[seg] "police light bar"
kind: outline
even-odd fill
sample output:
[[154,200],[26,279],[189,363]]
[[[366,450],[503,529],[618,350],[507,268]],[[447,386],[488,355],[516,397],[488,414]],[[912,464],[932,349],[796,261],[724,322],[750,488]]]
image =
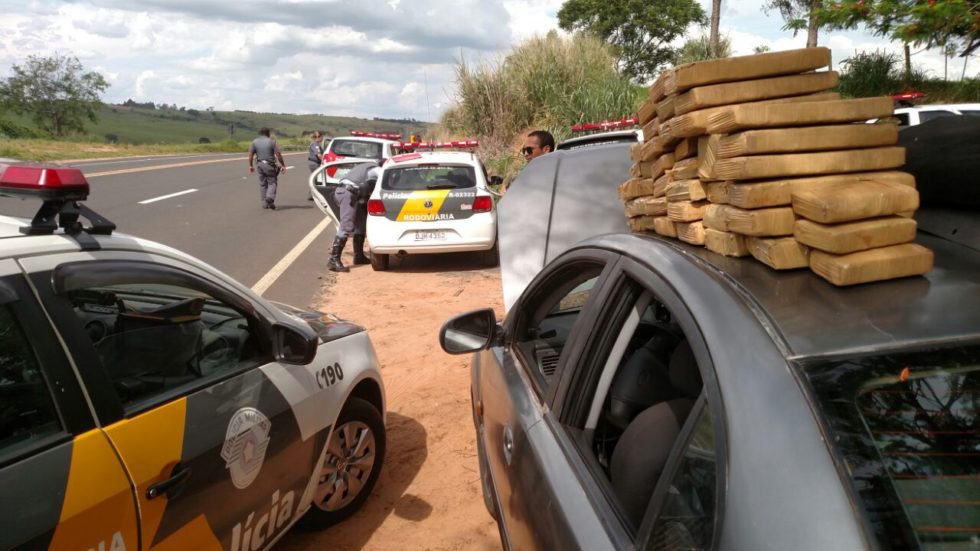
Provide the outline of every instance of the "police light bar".
[[634,126],[638,124],[638,119],[634,117],[635,118],[625,118],[613,121],[603,121],[599,123],[586,123],[572,126],[571,130],[575,132],[602,130],[606,130]]
[[455,140],[453,141],[441,141],[419,142],[399,142],[391,145],[395,148],[408,150],[425,149],[449,149],[453,148],[460,149],[472,149],[479,146],[478,140]]
[[399,140],[402,138],[402,135],[397,133],[380,133],[361,131],[351,131],[349,135],[360,137],[370,137],[382,139]]
[[892,93],[891,98],[895,101],[910,101],[920,99],[926,96],[926,94],[920,91],[910,91],[908,92],[893,94]]
[[0,194],[6,195],[36,197],[43,199],[58,199],[68,201],[85,200],[89,195],[89,184],[80,169],[68,167],[20,164],[0,164]]

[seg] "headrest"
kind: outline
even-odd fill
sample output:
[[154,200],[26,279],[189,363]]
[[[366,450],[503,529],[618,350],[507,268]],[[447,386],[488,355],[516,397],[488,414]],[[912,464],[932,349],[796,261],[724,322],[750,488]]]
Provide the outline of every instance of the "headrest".
[[703,384],[694,354],[687,340],[683,340],[674,350],[671,356],[668,369],[668,375],[672,386],[684,396],[688,398],[696,398],[700,393]]

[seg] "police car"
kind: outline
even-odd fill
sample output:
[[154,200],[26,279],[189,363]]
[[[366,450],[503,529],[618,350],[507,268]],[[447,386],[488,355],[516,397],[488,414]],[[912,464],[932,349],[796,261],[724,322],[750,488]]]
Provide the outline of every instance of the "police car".
[[129,550],[157,548],[255,550],[268,548],[299,520],[321,528],[345,518],[365,501],[378,477],[385,456],[384,389],[374,349],[364,328],[329,315],[269,302],[211,266],[167,246],[112,232],[116,226],[78,202],[88,197],[89,184],[77,168],[0,164],[0,194],[41,199],[43,204],[32,222],[0,216],[0,488],[0,548]]
[[309,181],[312,196],[318,207],[322,210],[329,208],[333,217],[339,216],[339,210],[333,198],[333,190],[353,167],[364,162],[375,162],[382,165],[398,151],[392,147],[401,140],[401,134],[352,131],[349,136],[333,138],[324,150],[321,166],[311,174]]
[[390,254],[422,254],[474,251],[484,251],[486,263],[496,264],[496,216],[494,200],[489,190],[485,168],[472,151],[444,151],[445,149],[474,148],[478,145],[473,139],[468,141],[401,143],[395,147],[410,151],[394,157],[383,166],[379,180],[368,202],[367,235],[374,270],[388,269]]

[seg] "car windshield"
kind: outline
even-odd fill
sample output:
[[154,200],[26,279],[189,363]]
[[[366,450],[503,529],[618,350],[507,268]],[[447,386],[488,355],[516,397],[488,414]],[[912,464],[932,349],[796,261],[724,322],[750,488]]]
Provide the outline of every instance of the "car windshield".
[[874,533],[883,549],[975,549],[980,539],[980,344],[906,353],[868,356],[828,362],[803,362],[803,371],[831,433],[829,440],[835,443]]
[[476,184],[474,167],[462,165],[458,166],[434,164],[421,164],[421,165],[393,168],[384,171],[382,179],[382,190],[396,190],[411,191],[420,190],[473,188]]
[[330,151],[336,155],[376,159],[382,159],[382,144],[377,142],[371,142],[349,139],[336,139],[331,142]]

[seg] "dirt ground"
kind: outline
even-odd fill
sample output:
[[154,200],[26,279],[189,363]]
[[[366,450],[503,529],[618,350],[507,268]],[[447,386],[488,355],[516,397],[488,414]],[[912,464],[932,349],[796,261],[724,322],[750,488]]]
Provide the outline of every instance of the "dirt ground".
[[[477,254],[451,254],[392,258],[390,272],[374,272],[369,265],[353,266],[350,274],[341,274],[328,284],[317,309],[334,313],[366,326],[376,349],[385,382],[387,402],[387,456],[376,487],[362,509],[347,521],[322,532],[291,531],[275,548],[285,550],[378,550],[401,549],[449,550],[500,550],[498,531],[482,501],[469,394],[469,356],[446,355],[438,344],[438,331],[445,320],[458,313],[487,306],[503,312],[499,268],[482,268]],[[343,261],[350,266],[349,253]]]

